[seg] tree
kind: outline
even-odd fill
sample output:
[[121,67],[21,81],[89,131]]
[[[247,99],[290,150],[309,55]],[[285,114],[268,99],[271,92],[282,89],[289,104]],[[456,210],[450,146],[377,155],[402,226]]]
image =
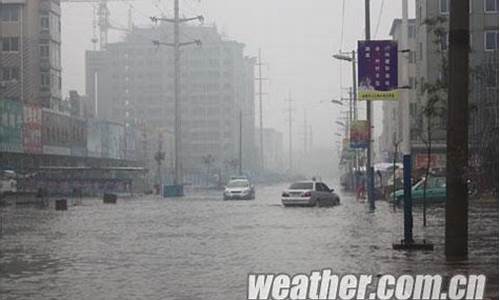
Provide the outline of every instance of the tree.
[[436,17],[427,19],[423,23],[429,26],[429,30],[433,35],[432,43],[439,59],[440,76],[434,81],[421,82],[421,89],[420,94],[426,98],[426,101],[420,112],[426,118],[420,120],[420,128],[425,128],[425,130],[420,132],[420,138],[426,146],[426,163],[423,187],[423,224],[425,227],[427,222],[426,217],[427,181],[430,174],[433,136],[432,135],[436,122],[442,122],[447,113],[446,105],[448,94],[448,59],[446,50],[448,44],[446,26],[447,19],[441,15]]

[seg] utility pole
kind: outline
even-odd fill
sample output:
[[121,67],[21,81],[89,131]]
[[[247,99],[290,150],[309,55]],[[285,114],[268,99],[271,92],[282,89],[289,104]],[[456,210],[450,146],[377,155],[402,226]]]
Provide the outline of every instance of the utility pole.
[[[408,89],[402,89],[401,92],[402,122],[402,146],[404,181],[404,240],[405,244],[409,244],[413,243],[413,220],[412,209],[411,186],[411,172],[412,168],[411,163],[411,153],[410,130],[409,98]],[[402,0],[402,28],[401,32],[402,42],[402,51],[408,49],[408,0]],[[408,61],[404,60],[401,65],[402,81],[402,86],[408,86]]]
[[[368,141],[367,152],[366,169],[368,192],[368,199],[370,210],[375,210],[374,187],[374,183],[372,163],[372,104],[370,100],[367,100],[366,103],[367,114],[368,130]],[[371,40],[370,8],[370,0],[365,0],[365,40]]]
[[161,170],[162,166],[162,162],[165,158],[165,152],[162,151],[163,138],[161,132],[159,132],[158,137],[158,150],[156,154],[155,155],[155,159],[157,163],[157,169],[158,181],[159,193],[160,197],[163,193],[162,192],[162,182],[163,184],[162,178],[162,174]]
[[308,150],[308,131],[307,116],[307,112],[305,106],[304,109],[304,122],[303,126],[304,134],[303,142],[304,152],[304,158],[306,157]]
[[356,69],[356,53],[353,49],[352,54],[351,62],[352,64],[352,86],[353,114],[353,119],[357,121],[357,88]]
[[153,41],[153,44],[158,45],[166,45],[174,48],[174,123],[175,127],[174,132],[174,145],[175,143],[174,152],[174,183],[176,191],[179,191],[176,196],[180,196],[183,194],[182,189],[183,180],[182,163],[180,156],[182,144],[182,130],[181,114],[180,89],[180,47],[194,44],[201,46],[201,40],[196,40],[188,42],[180,42],[179,34],[179,27],[180,23],[196,20],[203,22],[204,19],[202,15],[196,17],[188,18],[179,18],[179,0],[174,0],[174,19],[166,18],[151,17],[152,22],[158,22],[159,20],[173,23],[174,39],[173,43],[163,43],[157,40]]
[[448,116],[447,143],[447,193],[445,225],[445,252],[447,259],[467,258],[468,253],[468,206],[466,177],[465,173],[468,163],[468,124],[469,66],[469,0],[456,0],[450,1],[449,60]]
[[239,175],[242,175],[242,141],[243,137],[242,130],[243,125],[242,124],[242,112],[240,108],[239,115],[239,160],[238,158],[239,164]]
[[143,161],[144,172],[143,176],[144,192],[146,195],[147,187],[147,182],[146,178],[147,174],[146,175],[147,163],[148,159],[147,158],[147,139],[146,124],[143,120],[142,126],[143,126]]
[[263,131],[263,103],[262,98],[264,94],[263,95],[262,85],[262,81],[267,79],[262,78],[262,65],[263,67],[261,50],[259,47],[258,56],[258,61],[257,65],[258,67],[258,77],[255,79],[259,81],[258,85],[259,109],[259,146],[260,158],[259,162],[262,171],[265,167],[264,154]]
[[312,125],[309,124],[308,129],[309,133],[308,136],[309,140],[308,144],[309,142],[308,148],[309,146],[309,150],[310,152],[313,147],[313,134]]
[[293,165],[292,160],[293,156],[292,151],[293,151],[292,136],[292,123],[293,105],[292,107],[293,101],[291,97],[291,93],[289,90],[289,95],[287,99],[284,101],[288,103],[288,107],[287,111],[288,115],[289,143],[289,169],[290,175],[292,172]]

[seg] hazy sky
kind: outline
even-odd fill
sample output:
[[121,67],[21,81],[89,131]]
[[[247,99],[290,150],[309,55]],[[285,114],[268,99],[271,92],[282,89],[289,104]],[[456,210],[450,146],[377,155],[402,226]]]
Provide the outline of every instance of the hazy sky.
[[[297,147],[302,144],[304,110],[306,106],[308,120],[313,127],[315,146],[333,147],[336,137],[333,132],[339,130],[334,123],[339,114],[339,106],[319,102],[334,98],[347,97],[346,91],[341,92],[341,86],[348,87],[351,83],[351,65],[335,61],[331,58],[331,54],[340,50],[351,51],[358,40],[364,38],[364,0],[180,0],[181,12],[186,17],[199,14],[204,16],[207,24],[215,23],[219,29],[227,38],[237,40],[246,44],[246,56],[256,56],[258,49],[262,47],[263,61],[268,64],[264,68],[264,77],[271,79],[264,84],[264,90],[267,94],[264,98],[264,125],[287,133],[287,126],[284,100],[291,91],[295,109],[293,131]],[[92,36],[92,3],[63,3],[62,25],[63,29],[63,88],[65,95],[70,88],[84,93],[84,51],[92,47],[90,40]],[[389,38],[388,34],[393,19],[401,16],[401,0],[371,0],[372,39],[380,39]],[[149,16],[163,14],[172,15],[173,0],[138,0],[129,2],[133,5],[133,19],[135,24],[141,26],[150,25]],[[110,1],[111,23],[118,27],[126,27],[128,11],[127,1],[122,3]],[[110,42],[119,40],[124,33],[117,31],[110,31]],[[345,3],[343,39],[341,39],[343,1]],[[414,15],[414,1],[409,1],[410,17]],[[380,132],[380,122],[375,122],[376,135]],[[375,118],[380,117],[380,107],[376,107]]]

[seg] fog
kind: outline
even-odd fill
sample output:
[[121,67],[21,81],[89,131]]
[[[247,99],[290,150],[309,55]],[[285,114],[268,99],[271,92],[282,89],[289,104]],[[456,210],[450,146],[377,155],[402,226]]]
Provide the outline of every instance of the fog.
[[[349,63],[332,60],[331,55],[339,50],[350,51],[356,46],[356,41],[364,38],[364,1],[360,0],[208,0],[180,0],[181,16],[188,17],[201,14],[205,19],[205,24],[215,24],[227,39],[233,39],[246,44],[245,55],[256,56],[261,47],[264,64],[262,76],[268,79],[264,84],[264,127],[273,127],[283,132],[287,146],[288,128],[285,98],[291,93],[294,111],[292,136],[295,152],[301,149],[305,114],[312,128],[315,148],[326,148],[334,150],[341,138],[333,133],[339,131],[334,122],[340,116],[339,107],[325,101],[348,96],[346,89],[351,83],[351,67]],[[91,48],[93,3],[62,3],[62,26],[63,92],[66,96],[68,90],[75,89],[84,95],[84,51]],[[173,1],[137,0],[138,1],[109,2],[111,24],[116,27],[127,28],[129,2],[132,7],[133,25],[143,27],[153,25],[148,17],[162,15],[173,16]],[[387,39],[393,19],[401,16],[401,1],[387,0],[374,0],[371,4],[371,30],[373,39]],[[380,104],[375,104],[375,135],[380,135]],[[124,35],[123,31],[110,30],[109,42],[119,41]],[[414,16],[414,7],[410,4],[410,17]],[[360,116],[365,115],[362,103]]]

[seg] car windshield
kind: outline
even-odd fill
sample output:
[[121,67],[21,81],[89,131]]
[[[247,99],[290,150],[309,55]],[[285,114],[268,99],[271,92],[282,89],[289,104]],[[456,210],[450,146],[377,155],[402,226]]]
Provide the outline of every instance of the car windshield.
[[289,189],[292,190],[312,190],[313,188],[313,183],[311,182],[300,182],[298,183],[294,183],[290,185]]
[[248,187],[250,182],[242,180],[237,180],[235,181],[230,181],[227,185],[228,188]]

